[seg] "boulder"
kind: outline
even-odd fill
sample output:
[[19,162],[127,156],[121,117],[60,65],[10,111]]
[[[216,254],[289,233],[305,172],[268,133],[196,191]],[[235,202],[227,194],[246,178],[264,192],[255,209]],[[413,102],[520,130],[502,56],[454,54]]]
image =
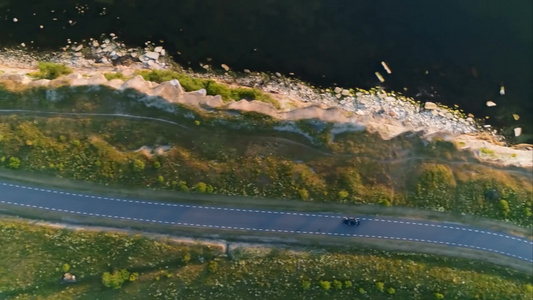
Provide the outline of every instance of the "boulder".
[[144,56],[148,58],[153,60],[157,60],[159,58],[160,54],[156,52],[146,52]]
[[438,109],[438,107],[435,103],[431,102],[426,102],[424,106],[424,109],[429,110],[433,110]]
[[26,84],[30,82],[32,80],[23,74],[15,74],[5,73],[7,74],[0,75],[0,81],[12,81],[16,83]]
[[88,85],[102,85],[108,82],[107,81],[107,80],[103,74],[96,74],[88,79],[87,82]]
[[173,102],[179,95],[184,93],[184,91],[178,81],[177,83],[168,81],[160,84],[154,87],[149,95],[161,97],[170,101]]
[[514,133],[515,137],[516,137],[520,136],[522,132],[522,128],[520,127],[516,127],[518,128],[514,128]]
[[122,87],[121,85],[121,90],[130,89],[134,89],[142,93],[146,93],[147,95],[150,91],[150,88],[148,84],[145,79],[142,76],[138,75],[123,83]]
[[161,53],[163,50],[164,49],[160,46],[154,48],[154,52]]
[[341,93],[343,96],[350,96],[351,94],[349,90],[345,89],[343,89]]
[[342,88],[338,87],[335,87],[334,92],[336,94],[340,94],[342,92]]

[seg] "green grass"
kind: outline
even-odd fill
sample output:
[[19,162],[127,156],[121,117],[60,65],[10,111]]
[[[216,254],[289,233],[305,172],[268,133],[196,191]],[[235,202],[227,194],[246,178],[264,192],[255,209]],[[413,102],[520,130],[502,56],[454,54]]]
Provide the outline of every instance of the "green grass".
[[62,64],[58,64],[50,62],[39,62],[38,66],[39,70],[38,72],[29,73],[28,75],[37,79],[55,79],[61,76],[71,74],[72,70],[68,67]]
[[276,108],[280,107],[279,102],[271,97],[271,96],[257,89],[243,88],[231,88],[224,84],[218,83],[213,80],[194,78],[184,74],[168,70],[154,70],[150,71],[146,70],[136,71],[136,74],[141,75],[146,80],[152,81],[160,83],[174,79],[178,80],[185,91],[194,91],[202,89],[205,89],[208,95],[220,95],[224,101],[228,101],[233,100],[238,101],[243,99],[250,100],[256,100],[273,104]]
[[[167,240],[154,240],[138,235],[96,232],[80,230],[74,231],[39,226],[11,219],[0,219],[0,244],[2,248],[2,259],[0,263],[0,298],[5,299],[173,299],[197,299],[205,298],[224,299],[276,298],[285,299],[342,299],[356,295],[360,299],[390,299],[386,291],[393,287],[397,299],[433,299],[435,293],[441,293],[448,299],[528,299],[528,290],[532,288],[530,276],[484,263],[426,255],[393,253],[382,251],[333,248],[327,249],[306,248],[299,251],[262,248],[239,248],[231,252],[229,257],[223,256],[211,246],[192,244],[177,244]],[[122,269],[140,274],[136,281],[124,283],[120,289],[106,288],[100,280],[103,273]],[[77,277],[79,282],[69,285],[59,284],[65,269]],[[321,282],[329,282],[331,288],[328,292],[321,287]],[[364,290],[365,294],[359,294],[360,289]],[[378,290],[382,284],[384,292]]]
[[114,73],[104,73],[104,77],[108,80],[118,79],[125,80],[129,79],[120,72],[116,72]]

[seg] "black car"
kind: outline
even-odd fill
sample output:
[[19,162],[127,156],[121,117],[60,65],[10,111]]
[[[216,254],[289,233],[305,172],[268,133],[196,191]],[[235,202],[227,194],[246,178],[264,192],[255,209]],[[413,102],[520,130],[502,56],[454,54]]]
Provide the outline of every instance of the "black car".
[[350,226],[359,226],[360,224],[360,220],[359,218],[349,217],[344,217],[343,222],[345,225]]

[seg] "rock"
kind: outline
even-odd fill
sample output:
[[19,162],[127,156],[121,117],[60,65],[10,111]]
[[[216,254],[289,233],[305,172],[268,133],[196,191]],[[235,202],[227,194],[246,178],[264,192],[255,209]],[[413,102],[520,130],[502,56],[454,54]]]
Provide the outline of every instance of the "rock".
[[196,91],[195,92],[203,96],[206,96],[207,94],[206,90],[205,89],[201,89]]
[[79,45],[75,47],[73,45],[73,50],[76,52],[81,51],[83,49],[83,45],[79,44],[81,45]]
[[65,79],[70,80],[81,79],[83,76],[81,74],[77,73],[72,73],[70,74],[66,76],[65,75]]
[[435,103],[431,102],[426,102],[424,106],[424,109],[429,110],[433,110],[438,109],[438,107]]
[[115,50],[117,48],[116,45],[112,44],[107,46],[102,50],[106,52],[111,52]]
[[230,70],[229,66],[228,66],[225,64],[221,64],[221,66],[226,72]]
[[520,136],[522,132],[522,128],[520,127],[516,127],[518,128],[514,128],[514,133],[515,137],[516,137]]
[[134,53],[130,53],[130,56],[134,58],[138,56],[138,53],[132,52]]
[[87,80],[87,85],[101,85],[107,83],[107,80],[103,74],[98,74],[91,77]]
[[144,56],[148,58],[153,60],[157,60],[159,58],[160,54],[156,52],[146,52]]
[[51,80],[45,79],[41,79],[39,80],[33,81],[29,83],[30,86],[37,87],[47,87],[49,85],[50,81]]
[[166,54],[166,53],[165,49],[162,49],[160,53],[161,56],[165,56]]
[[92,46],[96,48],[100,46],[99,42],[96,40],[95,39],[92,43]]
[[161,53],[163,50],[164,49],[160,46],[154,48],[154,52]]
[[144,93],[148,94],[148,93],[150,89],[148,83],[144,79],[142,76],[138,75],[125,82],[124,83],[121,88],[122,90],[129,89],[134,89],[142,93]]
[[345,89],[343,89],[341,93],[343,96],[350,96],[351,94],[349,90]]
[[356,110],[355,113],[358,115],[362,116],[366,114],[364,111],[360,110]]
[[280,74],[282,73],[276,72],[275,75],[279,78],[281,78],[282,75]]
[[337,99],[339,99],[343,96],[341,94],[337,94],[335,95]]
[[487,107],[493,107],[497,105],[495,102],[491,101],[487,101],[486,104]]
[[334,92],[336,94],[340,94],[342,92],[342,88],[338,87],[335,87]]
[[84,55],[80,52],[76,52],[72,54],[76,57],[81,57]]
[[515,120],[519,120],[520,118],[521,117],[517,114],[513,114],[514,121]]

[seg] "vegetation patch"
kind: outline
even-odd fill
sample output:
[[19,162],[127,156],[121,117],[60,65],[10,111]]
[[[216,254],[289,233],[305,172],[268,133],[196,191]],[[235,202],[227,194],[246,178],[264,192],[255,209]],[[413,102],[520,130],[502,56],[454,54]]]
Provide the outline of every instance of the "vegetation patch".
[[58,64],[50,62],[39,62],[38,66],[39,70],[38,72],[29,73],[28,75],[37,79],[47,79],[52,80],[64,75],[72,74],[72,69],[62,64]]
[[205,89],[208,95],[220,95],[224,101],[229,101],[233,100],[237,101],[245,99],[246,100],[256,100],[272,104],[277,108],[279,108],[279,102],[271,97],[271,96],[257,89],[245,88],[231,88],[225,84],[219,83],[213,80],[196,78],[191,77],[185,74],[167,70],[154,70],[150,71],[146,70],[136,71],[136,74],[141,75],[146,80],[152,81],[160,83],[174,79],[178,80],[185,91],[196,91],[201,89]]
[[[440,295],[446,299],[527,299],[532,288],[530,276],[480,262],[415,254],[394,254],[382,251],[362,250],[323,249],[319,251],[292,251],[262,248],[237,248],[225,256],[212,246],[178,244],[168,240],[153,240],[142,236],[78,230],[74,231],[39,226],[3,218],[0,222],[0,242],[3,258],[0,262],[0,298],[5,299],[174,299],[248,299],[252,298],[267,299],[339,299],[350,298],[355,295],[359,299],[388,299],[392,296],[402,299],[439,299]],[[75,275],[75,282],[62,284],[61,279],[65,273]]]

